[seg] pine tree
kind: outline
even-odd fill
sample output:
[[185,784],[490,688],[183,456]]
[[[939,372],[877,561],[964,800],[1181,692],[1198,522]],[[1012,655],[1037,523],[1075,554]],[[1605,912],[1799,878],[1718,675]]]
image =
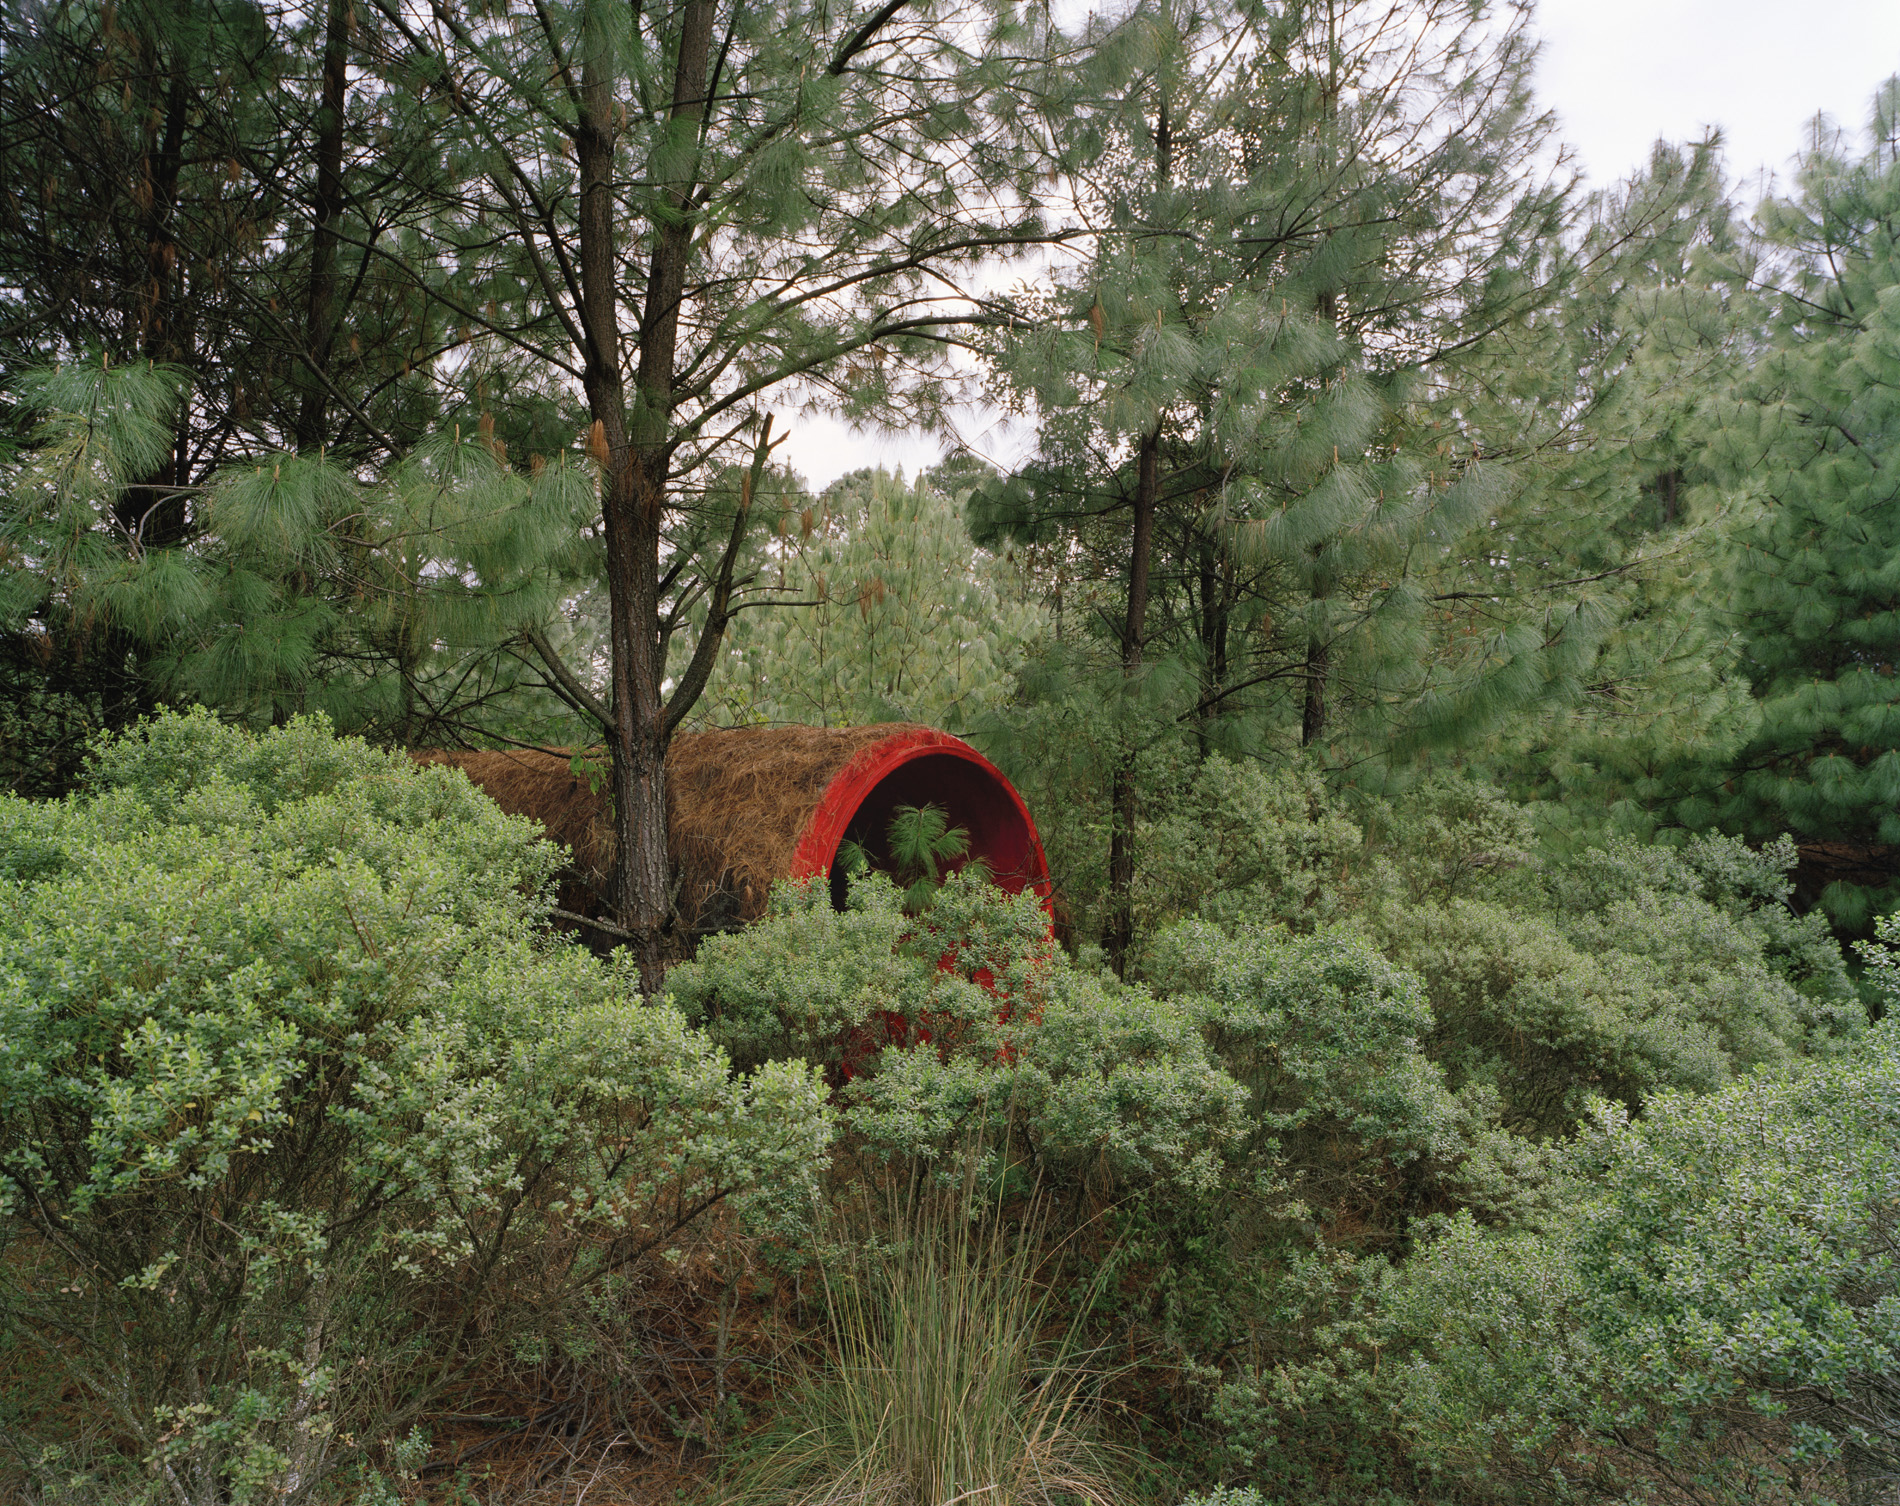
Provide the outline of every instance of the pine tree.
[[[1316,0],[1255,12],[1142,7],[1103,40],[1093,111],[1077,112],[1073,130],[1102,146],[1082,191],[1100,233],[1098,254],[1041,305],[1022,309],[1028,331],[1001,354],[1014,389],[1045,414],[1038,460],[973,505],[978,540],[1070,538],[1112,589],[1124,685],[1152,681],[1155,658],[1179,658],[1199,680],[1199,693],[1172,719],[1210,742],[1296,743],[1343,764],[1392,739],[1392,721],[1417,704],[1427,625],[1418,572],[1492,515],[1503,494],[1459,410],[1459,379],[1495,332],[1526,320],[1547,301],[1540,244],[1564,226],[1565,186],[1542,175],[1537,156],[1549,124],[1528,107],[1529,48],[1517,14],[1502,20],[1432,0],[1401,6]],[[1132,867],[1134,758],[1155,710],[1134,694],[1117,771],[1107,948],[1118,959],[1128,947],[1125,894]]]
[[[391,162],[427,160],[435,127],[411,92],[380,91],[361,65],[350,0],[307,6],[264,1],[121,0],[116,4],[0,8],[0,153],[9,187],[0,200],[0,376],[11,419],[7,450],[37,455],[9,535],[25,539],[44,521],[46,448],[28,434],[50,400],[61,446],[98,418],[84,446],[113,450],[112,417],[147,368],[168,439],[120,451],[82,490],[106,507],[93,536],[11,562],[13,588],[48,587],[40,601],[8,612],[0,637],[12,776],[39,790],[62,788],[90,734],[150,711],[162,696],[203,696],[235,714],[331,702],[343,724],[383,737],[428,724],[392,712],[406,697],[375,681],[384,668],[406,662],[413,692],[432,653],[385,631],[344,664],[308,648],[319,637],[339,652],[344,641],[322,626],[340,609],[360,628],[390,600],[379,590],[329,595],[323,572],[259,561],[211,585],[200,577],[211,557],[229,558],[214,478],[247,461],[286,478],[285,452],[344,459],[347,469],[376,476],[437,435],[498,432],[522,459],[566,446],[576,425],[530,383],[482,383],[491,364],[440,358],[468,346],[457,320],[378,268],[417,196]],[[198,606],[152,618],[206,631],[198,608],[231,607],[226,643],[246,645],[213,675],[199,649],[141,628],[122,591],[113,610],[69,610],[58,576],[83,555],[87,579],[158,582],[164,564]],[[304,499],[284,511],[286,537],[328,513]],[[261,568],[277,605],[226,593]],[[459,713],[521,705],[520,698],[456,696]],[[351,491],[346,475],[327,494]]]
[[[932,10],[811,0],[784,6],[701,0],[635,7],[603,0],[558,0],[505,20],[484,0],[449,0],[424,18],[401,0],[364,0],[365,48],[381,89],[418,98],[438,120],[436,157],[450,173],[413,179],[428,205],[387,263],[494,347],[520,351],[552,381],[576,385],[586,398],[587,452],[599,469],[609,654],[604,695],[539,632],[530,635],[550,681],[609,746],[618,837],[612,899],[655,987],[671,893],[666,844],[665,747],[704,691],[735,607],[734,586],[775,432],[769,405],[829,390],[851,415],[927,422],[946,393],[913,377],[934,360],[948,327],[983,316],[955,290],[958,275],[1001,249],[1047,240],[1035,193],[1045,156],[1032,141],[1037,95],[1064,81],[1043,57],[1048,34],[1038,17],[999,3]],[[681,672],[667,684],[668,645],[693,622],[699,634]]]
[[[399,744],[458,742],[502,726],[531,739],[551,731],[561,709],[519,657],[522,623],[545,624],[593,573],[580,535],[595,504],[591,479],[580,466],[549,465],[526,477],[501,462],[499,442],[478,426],[428,438],[377,476],[321,455],[281,451],[214,472],[194,498],[190,539],[147,543],[125,524],[126,499],[169,446],[187,381],[175,367],[113,366],[102,360],[26,374],[15,385],[40,424],[5,483],[0,522],[0,641],[13,692],[0,714],[1,747],[18,783],[51,793],[72,775],[90,733],[123,723],[161,703],[205,703],[260,726],[319,709],[340,727]],[[119,704],[101,704],[51,673],[66,645],[109,653]]]
[[829,486],[817,500],[795,493],[780,498],[779,520],[741,569],[750,582],[697,715],[717,725],[769,721],[841,726],[903,719],[965,732],[1013,694],[1016,670],[1047,619],[1041,607],[1021,600],[1011,567],[971,545],[960,502],[926,475],[909,484],[880,470],[854,473]]
[[1717,137],[1683,148],[1658,143],[1644,172],[1592,198],[1572,255],[1578,268],[1550,319],[1517,352],[1524,367],[1556,378],[1494,387],[1510,403],[1531,402],[1524,484],[1497,525],[1508,545],[1467,563],[1455,584],[1473,613],[1525,616],[1538,603],[1561,604],[1588,623],[1566,694],[1550,696],[1536,715],[1513,717],[1457,751],[1522,799],[1540,801],[1546,836],[1599,841],[1607,826],[1644,832],[1680,823],[1679,802],[1707,783],[1708,762],[1736,752],[1754,724],[1753,704],[1737,661],[1738,632],[1731,614],[1709,609],[1725,588],[1720,572],[1736,517],[1733,491],[1754,461],[1744,384],[1767,338],[1768,306],[1760,295],[1751,236],[1727,195]]
[[[1875,100],[1869,150],[1854,158],[1823,129],[1803,161],[1794,196],[1764,204],[1760,217],[1766,243],[1783,258],[1773,347],[1755,375],[1764,459],[1755,488],[1759,513],[1740,534],[1732,609],[1744,639],[1742,661],[1758,702],[1760,725],[1716,792],[1686,812],[1756,837],[1792,830],[1800,838],[1844,846],[1864,872],[1829,885],[1820,898],[1838,926],[1854,930],[1900,903],[1900,746],[1900,337],[1900,80],[1892,80]],[[1883,882],[1867,868],[1894,874]]]
[[0,13],[0,150],[14,191],[0,196],[0,275],[9,315],[0,322],[0,377],[99,352],[121,365],[150,360],[189,373],[170,454],[157,458],[147,492],[128,499],[152,542],[189,534],[191,489],[230,460],[267,450],[322,447],[385,462],[435,428],[442,409],[434,359],[461,342],[447,318],[377,271],[385,240],[414,204],[413,190],[362,161],[377,141],[386,162],[418,157],[433,130],[410,95],[374,91],[357,68],[349,0],[308,7],[261,0],[205,5],[186,0],[124,0],[116,5],[13,6]]

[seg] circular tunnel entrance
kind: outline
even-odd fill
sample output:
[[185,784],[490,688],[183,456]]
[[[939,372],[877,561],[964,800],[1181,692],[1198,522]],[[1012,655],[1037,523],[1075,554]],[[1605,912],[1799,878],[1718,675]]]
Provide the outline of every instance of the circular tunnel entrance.
[[934,805],[944,809],[949,825],[969,833],[967,856],[948,865],[953,871],[973,859],[982,861],[997,884],[1013,893],[1029,888],[1047,901],[1050,889],[1046,860],[1028,809],[1004,776],[972,748],[949,735],[929,729],[905,729],[861,751],[827,786],[799,842],[792,869],[794,877],[829,876],[835,903],[843,904],[844,879],[838,853],[846,841],[856,842],[867,854],[874,869],[892,871],[888,832],[898,807]]

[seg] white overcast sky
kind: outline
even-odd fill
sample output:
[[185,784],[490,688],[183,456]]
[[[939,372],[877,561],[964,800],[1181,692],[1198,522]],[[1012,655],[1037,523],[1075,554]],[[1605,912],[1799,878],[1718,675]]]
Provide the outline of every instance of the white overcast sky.
[[[1592,185],[1607,185],[1640,167],[1655,139],[1687,140],[1716,125],[1724,134],[1731,179],[1745,180],[1739,196],[1751,208],[1762,169],[1784,175],[1815,114],[1825,112],[1860,138],[1875,87],[1900,69],[1900,0],[1539,0],[1535,29],[1543,41],[1537,76],[1541,98],[1559,117],[1559,130]],[[913,471],[936,460],[944,450],[939,440],[918,435],[856,432],[823,415],[786,415],[792,433],[781,455],[816,488],[856,467],[881,464]],[[974,417],[965,426],[965,439],[995,459],[1008,460],[1019,445]]]

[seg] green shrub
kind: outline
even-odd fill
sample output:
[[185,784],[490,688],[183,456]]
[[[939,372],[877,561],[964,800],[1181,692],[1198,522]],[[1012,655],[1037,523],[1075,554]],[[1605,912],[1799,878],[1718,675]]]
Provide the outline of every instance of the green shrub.
[[1100,1188],[1159,1185],[1182,1191],[1217,1186],[1222,1148],[1243,1130],[1244,1090],[1223,1072],[1204,1041],[1199,1010],[1076,968],[1059,958],[1051,964],[1040,1015],[1011,1026],[994,1053],[886,1052],[877,1072],[852,1085],[845,1116],[866,1150],[880,1157],[939,1157],[962,1137],[979,1132],[995,1145],[1013,1149],[1064,1191],[1089,1184]]
[[1593,1095],[1639,1107],[1650,1095],[1672,1089],[1713,1090],[1750,1068],[1841,1051],[1864,1027],[1865,1017],[1834,941],[1817,917],[1795,918],[1784,905],[1792,849],[1755,853],[1728,839],[1709,838],[1676,852],[1621,840],[1550,865],[1535,864],[1491,882],[1487,898],[1379,906],[1364,917],[1386,955],[1425,979],[1435,1021],[1428,1047],[1455,1089],[1474,1084],[1496,1093],[1504,1123],[1520,1133],[1548,1138],[1579,1124]]
[[1366,800],[1362,817],[1369,849],[1390,867],[1406,898],[1413,903],[1438,903],[1491,893],[1536,860],[1535,827],[1525,807],[1511,802],[1490,786],[1465,778],[1436,774],[1426,778],[1392,801]]
[[1154,939],[1149,974],[1176,1006],[1198,1014],[1215,1061],[1248,1092],[1242,1131],[1223,1146],[1219,1181],[1208,1191],[1158,1183],[1122,1214],[1117,1262],[1142,1283],[1119,1316],[1157,1352],[1175,1356],[1170,1391],[1195,1474],[1237,1476],[1270,1500],[1362,1499],[1390,1475],[1395,1452],[1384,1405],[1391,1374],[1378,1361],[1387,1326],[1377,1300],[1391,1260],[1403,1253],[1422,1215],[1471,1195],[1472,1163],[1482,1159],[1492,1203],[1521,1193],[1526,1168],[1500,1164],[1486,1102],[1454,1097],[1423,1049],[1433,1023],[1419,979],[1385,959],[1364,939],[1333,930],[1300,936],[1276,926],[1219,926],[1186,920]]
[[745,1062],[783,1053],[831,1068],[856,1148],[877,1160],[936,1160],[977,1132],[1001,1154],[1020,1151],[1058,1181],[1161,1177],[1209,1185],[1224,1143],[1239,1131],[1243,1093],[1209,1055],[1199,1010],[1073,965],[1052,946],[1047,918],[1034,894],[1010,895],[978,876],[959,873],[943,883],[920,916],[907,916],[895,886],[877,874],[853,883],[847,909],[834,912],[823,885],[778,885],[767,918],[744,932],[708,939],[696,961],[670,972],[667,985],[685,1013]]
[[1156,788],[1144,792],[1150,816],[1140,832],[1135,898],[1139,934],[1144,935],[1184,916],[1197,915],[1220,923],[1277,921],[1303,930],[1337,919],[1357,902],[1366,878],[1362,833],[1327,790],[1317,772],[1302,767],[1233,762],[1214,754],[1165,780],[1151,773]]
[[1877,1027],[1848,1057],[1757,1074],[1709,1096],[1659,1095],[1639,1120],[1607,1106],[1570,1155],[1572,1211],[1547,1234],[1488,1232],[1463,1219],[1409,1265],[1390,1295],[1392,1315],[1418,1347],[1403,1390],[1422,1446],[1444,1469],[1529,1490],[1561,1473],[1575,1494],[1616,1501],[1655,1491],[1694,1502],[1881,1498],[1900,1477],[1900,1249],[1894,1208],[1900,1200],[1900,1038],[1890,1024]]
[[[831,1131],[821,1083],[793,1064],[734,1079],[722,1054],[671,1009],[642,1006],[634,977],[537,932],[556,855],[525,821],[503,816],[458,773],[375,752],[305,720],[255,738],[199,715],[162,717],[99,748],[86,793],[49,806],[0,797],[0,1331],[0,1367],[10,1378],[0,1432],[33,1488],[92,1488],[108,1498],[211,1502],[310,1499],[409,1427],[442,1386],[560,1324],[586,1289],[665,1247],[708,1210],[738,1196],[780,1215],[821,1166]],[[95,1448],[74,1449],[76,1410],[104,1428]]]
[[1866,1024],[1866,1016],[1837,941],[1823,912],[1797,915],[1789,904],[1798,851],[1788,835],[1754,849],[1738,838],[1705,833],[1676,848],[1642,844],[1622,837],[1537,871],[1537,898],[1551,914],[1587,921],[1616,907],[1668,908],[1693,914],[1702,905],[1731,924],[1740,938],[1729,946],[1795,990],[1781,1005],[1796,1017],[1788,1043],[1810,1053],[1827,1054],[1842,1049]]
[[1683,1008],[1677,994],[1662,985],[1645,959],[1608,947],[1595,953],[1575,946],[1555,919],[1486,902],[1456,901],[1446,907],[1410,907],[1381,917],[1383,950],[1426,981],[1435,1022],[1429,1047],[1455,1085],[1479,1084],[1496,1091],[1506,1124],[1520,1133],[1544,1137],[1564,1134],[1581,1119],[1593,1094],[1633,1104],[1668,1086],[1713,1089],[1724,1081],[1730,1065],[1717,1026]]
[[705,937],[694,959],[667,972],[666,991],[687,1018],[728,1051],[736,1065],[746,1069],[768,1060],[801,1058],[840,1074],[849,1043],[883,1012],[911,1018],[926,1012],[946,983],[904,947],[910,924],[895,886],[879,874],[853,881],[846,910],[834,911],[826,882],[775,884],[764,917],[748,929]]
[[1099,1444],[1094,1393],[1097,1383],[1072,1322],[1064,1325],[1036,1276],[1037,1242],[1033,1225],[1012,1238],[997,1210],[978,1203],[966,1156],[961,1188],[929,1191],[880,1222],[889,1241],[852,1242],[856,1252],[826,1269],[827,1329],[835,1349],[828,1363],[794,1395],[741,1469],[733,1494],[738,1500],[786,1506],[946,1506],[974,1498],[1010,1506],[1112,1506],[1119,1498],[1111,1455]]
[[1436,1068],[1422,1053],[1433,1022],[1419,979],[1384,959],[1364,940],[1337,932],[1295,937],[1265,926],[1225,930],[1203,921],[1188,921],[1163,932],[1154,944],[1150,970],[1164,993],[1198,999],[1208,1038],[1221,1067],[1249,1090],[1250,1159],[1280,1159],[1300,1181],[1300,1195],[1330,1209],[1361,1204],[1408,1162],[1453,1154],[1459,1113]]

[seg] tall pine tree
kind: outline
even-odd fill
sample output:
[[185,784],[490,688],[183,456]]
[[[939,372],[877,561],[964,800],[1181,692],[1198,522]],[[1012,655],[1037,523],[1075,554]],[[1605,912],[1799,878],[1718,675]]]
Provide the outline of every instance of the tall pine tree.
[[1900,80],[1893,80],[1874,101],[1868,150],[1855,157],[1822,125],[1800,168],[1794,195],[1765,204],[1759,217],[1767,246],[1782,257],[1774,347],[1755,373],[1763,460],[1754,492],[1758,515],[1739,533],[1732,602],[1759,711],[1759,727],[1718,788],[1688,813],[1763,838],[1788,830],[1823,848],[1843,872],[1819,897],[1838,925],[1854,931],[1900,904],[1900,571]]
[[[506,17],[486,0],[448,0],[425,15],[401,0],[360,0],[364,57],[384,89],[420,99],[438,121],[440,172],[409,179],[428,205],[384,251],[386,268],[452,311],[487,350],[513,349],[586,399],[587,449],[601,475],[598,530],[609,628],[604,684],[564,659],[546,633],[529,634],[548,678],[610,750],[617,837],[612,899],[656,987],[671,893],[666,837],[665,748],[704,690],[735,606],[733,592],[774,430],[771,408],[832,391],[853,414],[928,421],[943,388],[920,379],[957,323],[981,317],[957,278],[999,250],[1046,240],[1035,192],[1048,155],[1035,146],[1036,95],[1064,80],[1047,62],[1041,18],[1004,3],[949,6],[684,0],[634,7],[612,0],[558,0]],[[696,625],[697,641],[676,678],[666,674],[670,642]]]
[[[1418,720],[1431,614],[1419,575],[1494,512],[1503,492],[1479,454],[1496,442],[1465,422],[1459,385],[1499,332],[1525,322],[1548,298],[1541,244],[1564,226],[1567,187],[1540,164],[1548,124],[1528,103],[1529,47],[1517,12],[1494,16],[1463,3],[1300,0],[1267,11],[1143,5],[1102,38],[1092,109],[1076,111],[1070,129],[1098,151],[1078,190],[1098,235],[1096,254],[1023,316],[1028,330],[1000,355],[1013,391],[1044,414],[1038,459],[972,507],[978,538],[1067,539],[1114,588],[1102,614],[1117,638],[1126,707],[1115,793],[1105,945],[1117,961],[1130,945],[1126,902],[1136,821],[1132,771],[1140,740],[1170,723],[1211,743],[1300,746],[1342,765],[1391,743],[1396,725]],[[1199,685],[1188,705],[1158,719],[1138,695],[1158,655],[1187,665]],[[1549,651],[1542,639],[1506,644],[1507,660]],[[1482,661],[1465,678],[1507,679]]]

